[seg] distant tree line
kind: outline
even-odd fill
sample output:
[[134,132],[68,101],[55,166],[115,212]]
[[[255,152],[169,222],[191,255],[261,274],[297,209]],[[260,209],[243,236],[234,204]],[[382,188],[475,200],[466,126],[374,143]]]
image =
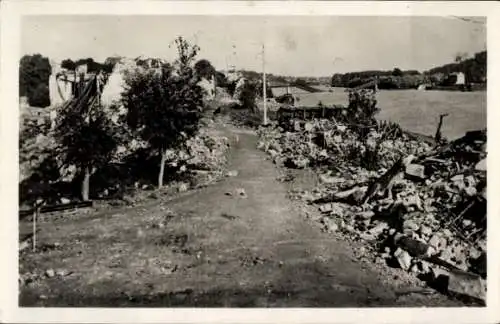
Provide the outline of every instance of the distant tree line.
[[431,69],[427,73],[431,75],[442,74],[447,75],[451,73],[458,72],[463,72],[465,75],[467,81],[473,83],[481,83],[486,82],[487,72],[487,51],[483,51],[475,54],[474,57],[467,58],[466,54],[459,55],[455,58],[455,62]]
[[398,68],[395,68],[390,71],[368,70],[370,71],[353,72],[342,74],[334,74],[331,81],[331,85],[335,87],[340,87],[353,88],[364,84],[374,79],[378,79],[378,86],[382,89],[404,89],[415,88],[424,81],[425,77],[418,70],[410,70],[404,71]]
[[482,83],[486,82],[487,66],[487,51],[475,53],[474,57],[468,58],[466,54],[458,54],[455,58],[455,62],[434,68],[422,73],[416,70],[410,70],[404,71],[396,67],[391,71],[369,70],[367,71],[353,72],[342,74],[338,73],[333,75],[331,81],[331,85],[335,87],[340,87],[353,88],[366,83],[374,79],[378,79],[378,84],[380,89],[406,89],[415,88],[424,83],[431,83],[438,84],[442,83],[447,75],[456,72],[461,72],[465,74],[466,82],[471,83]]

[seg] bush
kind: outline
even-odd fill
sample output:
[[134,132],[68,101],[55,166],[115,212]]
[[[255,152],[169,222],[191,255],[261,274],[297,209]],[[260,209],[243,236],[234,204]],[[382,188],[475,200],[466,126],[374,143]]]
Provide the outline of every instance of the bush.
[[49,83],[49,79],[52,69],[48,59],[39,54],[33,55],[26,55],[21,58],[19,69],[19,96],[28,96],[28,103],[33,106],[45,107],[50,105],[50,97],[48,89]]
[[30,91],[28,98],[28,104],[33,107],[40,107],[44,108],[45,107],[50,106],[50,96],[49,89],[47,85],[43,83],[39,83],[34,90]]
[[348,123],[351,127],[361,138],[361,140],[365,140],[370,131],[371,128],[377,125],[377,122],[375,118],[376,113],[380,110],[376,107],[377,103],[374,92],[370,90],[362,89],[364,90],[353,90],[349,92],[349,102],[346,113],[346,118]]

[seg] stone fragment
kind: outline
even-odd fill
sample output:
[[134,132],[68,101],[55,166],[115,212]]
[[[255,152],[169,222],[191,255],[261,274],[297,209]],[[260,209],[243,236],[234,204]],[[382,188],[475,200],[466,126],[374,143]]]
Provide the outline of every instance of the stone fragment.
[[437,250],[440,250],[445,248],[447,243],[446,238],[440,236],[436,234],[434,234],[430,239],[428,243],[429,243],[429,245],[433,247]]
[[327,184],[335,184],[342,183],[346,180],[345,179],[338,177],[333,177],[326,174],[321,174],[319,177],[319,179],[322,183]]
[[432,234],[432,229],[428,226],[422,225],[420,228],[420,232],[422,235],[429,236]]
[[319,210],[323,213],[328,213],[332,211],[332,204],[328,203],[327,204],[323,204],[319,206]]
[[51,278],[55,276],[55,271],[52,269],[47,269],[45,273],[48,278]]
[[388,224],[384,222],[381,222],[381,223],[377,225],[371,229],[369,230],[369,234],[375,236],[379,236],[384,230],[388,228]]
[[232,171],[228,171],[226,175],[229,177],[236,177],[238,175],[238,171],[236,170],[230,170]]
[[407,236],[404,236],[399,238],[399,239],[395,241],[396,245],[401,248],[410,253],[410,255],[417,257],[425,257],[433,253],[433,250],[430,250],[431,247],[427,244],[424,243],[420,241]]
[[358,217],[362,219],[370,219],[376,214],[372,211],[362,211],[364,212],[360,212],[356,214],[357,216]]
[[405,174],[408,178],[412,179],[423,180],[426,178],[425,173],[425,168],[423,165],[417,164],[407,164],[406,167]]
[[63,197],[60,199],[61,204],[67,204],[71,203],[71,200],[67,198]]
[[486,158],[482,160],[475,165],[475,170],[480,171],[487,171],[487,160]]
[[394,253],[394,257],[395,257],[399,265],[402,269],[406,271],[410,268],[412,259],[410,255],[407,251],[403,250],[400,248],[398,248]]
[[364,187],[356,187],[345,191],[339,192],[338,191],[335,195],[335,198],[339,199],[356,198],[356,196],[363,195],[366,191],[368,187],[366,186],[362,186]]
[[472,273],[456,270],[454,270],[449,273],[448,291],[456,294],[469,296],[484,301],[486,296],[486,282],[478,275]]
[[330,232],[335,232],[337,231],[339,227],[337,223],[332,219],[328,217],[323,217],[322,222],[324,225],[324,227],[325,231]]
[[244,188],[237,188],[236,191],[236,195],[243,198],[247,198],[247,195]]
[[189,185],[186,183],[180,183],[178,187],[178,192],[180,192],[180,193],[188,191]]
[[404,232],[414,232],[418,230],[419,229],[419,225],[414,221],[410,219],[404,221],[402,227]]

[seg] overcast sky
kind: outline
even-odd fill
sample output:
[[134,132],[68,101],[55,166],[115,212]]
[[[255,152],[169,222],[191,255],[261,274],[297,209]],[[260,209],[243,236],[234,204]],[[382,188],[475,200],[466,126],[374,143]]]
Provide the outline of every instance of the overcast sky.
[[457,18],[435,17],[358,17],[304,16],[300,17],[254,16],[32,16],[23,18],[21,49],[22,55],[38,53],[57,61],[67,58],[76,59],[90,57],[102,62],[106,57],[116,55],[131,57],[144,56],[165,58],[171,60],[175,55],[174,39],[181,35],[201,46],[199,58],[207,58],[218,69],[225,69],[227,64],[233,64],[239,69],[262,70],[260,51],[262,42],[266,45],[266,70],[271,73],[300,76],[329,76],[335,73],[373,69],[389,70],[395,68],[425,70],[440,65],[452,62],[458,52],[474,53],[486,49],[486,24],[466,22]]

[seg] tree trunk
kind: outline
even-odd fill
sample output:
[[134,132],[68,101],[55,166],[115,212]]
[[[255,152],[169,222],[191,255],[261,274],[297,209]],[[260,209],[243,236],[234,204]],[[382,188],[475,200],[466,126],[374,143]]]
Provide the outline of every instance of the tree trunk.
[[89,167],[85,167],[84,172],[84,178],[82,184],[81,192],[83,201],[88,201],[89,199],[90,178],[90,169]]
[[166,160],[166,150],[162,150],[161,153],[161,160],[159,173],[158,180],[158,188],[162,188],[163,184],[164,173],[164,169]]

